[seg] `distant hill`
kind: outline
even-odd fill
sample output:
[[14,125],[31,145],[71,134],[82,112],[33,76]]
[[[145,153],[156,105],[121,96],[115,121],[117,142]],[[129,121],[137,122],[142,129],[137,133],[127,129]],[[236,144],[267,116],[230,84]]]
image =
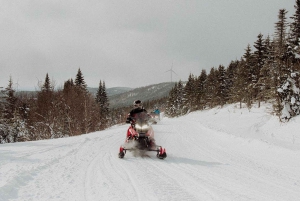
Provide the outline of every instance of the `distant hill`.
[[[110,88],[106,88],[106,92],[108,96],[112,96],[114,95],[123,93],[127,92],[131,90],[133,90],[133,88],[125,87],[114,87]],[[97,93],[98,88],[92,88],[88,87],[88,89],[87,87],[88,91],[94,95],[98,94]]]
[[113,95],[109,97],[110,107],[116,107],[131,106],[134,100],[140,99],[144,102],[146,101],[158,99],[168,96],[170,90],[174,87],[175,83],[173,82],[166,82],[168,83],[163,83],[146,86],[144,87],[136,88],[126,92],[114,95]]
[[[144,102],[146,101],[159,99],[168,96],[171,89],[175,86],[175,82],[168,82],[164,83],[160,83],[133,89],[134,88],[124,87],[120,87],[106,88],[106,91],[109,99],[110,107],[112,108],[116,107],[131,106],[134,100],[140,99]],[[37,92],[38,91],[21,91],[16,93],[17,95],[22,96],[36,96]],[[97,92],[98,88],[92,88],[88,87],[87,90],[95,96]]]

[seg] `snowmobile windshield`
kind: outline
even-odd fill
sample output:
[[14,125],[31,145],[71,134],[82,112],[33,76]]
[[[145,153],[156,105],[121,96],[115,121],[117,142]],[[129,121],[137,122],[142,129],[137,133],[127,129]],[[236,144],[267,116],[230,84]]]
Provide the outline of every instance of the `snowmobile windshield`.
[[149,115],[145,112],[140,112],[142,113],[138,113],[134,115],[135,129],[139,134],[140,137],[143,134],[147,133],[150,128],[151,128],[148,121],[149,121]]
[[144,123],[148,122],[149,118],[149,115],[145,112],[142,112],[138,113],[134,114],[134,115],[133,117],[136,123]]

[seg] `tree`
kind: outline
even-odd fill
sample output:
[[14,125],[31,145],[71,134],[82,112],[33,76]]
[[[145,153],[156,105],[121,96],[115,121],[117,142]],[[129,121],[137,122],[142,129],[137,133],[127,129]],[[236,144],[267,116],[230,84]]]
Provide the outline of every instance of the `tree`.
[[171,116],[169,117],[173,117],[177,116],[177,109],[176,105],[177,93],[177,83],[175,83],[175,86],[170,90],[168,99],[167,104],[166,111],[166,115]]
[[186,108],[184,105],[184,89],[182,81],[181,80],[177,83],[175,83],[175,85],[171,90],[169,94],[168,105],[167,103],[166,113],[168,116],[173,117],[182,115],[186,109]]
[[5,97],[6,101],[4,112],[4,118],[9,119],[13,119],[15,115],[16,111],[16,103],[17,99],[14,94],[15,92],[15,90],[13,88],[13,82],[11,77],[10,77],[8,86],[7,86],[5,90],[6,98]]
[[300,114],[300,85],[299,87],[300,74],[298,73],[292,73],[278,89],[278,91],[282,104],[283,108],[281,111],[280,120],[284,121],[288,120],[293,117]]
[[257,85],[258,89],[258,96],[259,102],[268,100],[273,99],[276,97],[276,92],[275,94],[276,89],[277,85],[276,87],[275,80],[276,78],[274,74],[275,72],[274,67],[275,69],[275,55],[274,51],[275,45],[274,47],[274,42],[270,40],[270,39],[269,35],[264,41],[264,51],[263,56],[264,54],[264,60],[263,65],[260,71],[259,79],[256,85]]
[[99,112],[98,117],[99,115],[99,129],[101,130],[106,128],[107,126],[108,128],[109,108],[109,102],[106,91],[105,82],[100,80],[99,87],[96,96],[96,102]]
[[217,69],[216,71],[214,67],[212,68],[211,68],[210,72],[207,76],[206,83],[206,99],[209,107],[213,107],[217,104],[216,101],[217,92],[218,80],[218,75]]
[[54,133],[53,130],[53,122],[56,114],[53,113],[54,103],[54,87],[51,85],[49,77],[47,72],[43,86],[42,84],[41,89],[38,93],[37,98],[37,107],[35,115],[36,116],[36,120],[35,127],[37,135],[37,139],[46,139],[53,138]]
[[256,49],[253,54],[254,60],[254,66],[252,78],[253,94],[253,98],[257,99],[258,101],[258,105],[260,106],[261,97],[257,97],[259,93],[260,88],[258,84],[257,84],[260,77],[260,72],[263,67],[265,59],[265,54],[264,56],[265,50],[264,41],[262,37],[264,36],[260,33],[257,37],[258,38],[254,45],[254,46]]
[[197,80],[197,89],[196,87],[197,95],[197,102],[198,108],[203,109],[204,109],[206,102],[206,95],[207,91],[206,86],[207,74],[205,69],[203,69]]
[[236,75],[233,80],[233,84],[230,90],[230,98],[232,102],[239,102],[240,104],[240,109],[242,106],[242,102],[245,102],[249,104],[249,91],[248,87],[249,87],[248,81],[249,70],[248,72],[246,66],[246,62],[244,59],[240,59],[242,60],[238,63],[237,68]]
[[299,50],[300,34],[300,0],[296,0],[296,3],[294,7],[295,8],[295,12],[293,16],[291,17],[292,21],[290,24],[290,34],[289,38],[290,44],[291,44],[293,49],[296,47],[297,50],[298,48],[298,52],[299,54]]
[[288,37],[288,47],[292,55],[292,61],[291,59],[292,65],[292,70],[295,71],[300,70],[300,46],[299,48],[300,42],[300,0],[296,0],[296,3],[294,7],[295,8],[295,12],[293,16],[291,17],[292,21],[290,24],[290,33]]
[[14,95],[15,91],[13,88],[13,82],[11,77],[10,77],[8,86],[2,92],[2,102],[1,100],[2,106],[2,117],[0,117],[0,143],[5,143],[16,142],[17,140],[18,134],[18,130],[15,123],[14,125],[14,123],[17,119],[16,103],[17,99]]
[[237,60],[235,61],[231,61],[231,62],[226,70],[227,78],[228,94],[228,98],[229,102],[233,102],[232,98],[233,96],[232,91],[233,93],[234,82],[238,75],[237,73],[238,69],[239,61]]
[[78,88],[83,90],[86,91],[86,87],[87,87],[86,83],[85,83],[83,75],[79,67],[76,77],[75,82],[75,84]]
[[184,103],[185,106],[187,111],[192,111],[196,109],[197,94],[196,87],[196,81],[195,77],[191,74],[190,74],[187,82],[184,88],[184,92],[185,96]]
[[228,99],[228,93],[229,89],[228,87],[226,71],[224,66],[222,65],[220,65],[218,69],[218,82],[216,94],[217,103],[221,105],[222,106],[227,103]]
[[[288,74],[290,73],[288,68],[284,62],[284,57],[286,46],[286,30],[287,26],[286,15],[287,11],[284,9],[280,9],[282,10],[279,10],[278,18],[278,22],[275,23],[275,34],[274,41],[275,49],[274,53],[275,57],[274,66],[275,66],[274,71],[274,78],[276,89],[283,85],[287,78],[288,78]],[[283,108],[280,96],[281,95],[277,94],[276,99],[276,101],[273,107],[275,112],[279,117]]]

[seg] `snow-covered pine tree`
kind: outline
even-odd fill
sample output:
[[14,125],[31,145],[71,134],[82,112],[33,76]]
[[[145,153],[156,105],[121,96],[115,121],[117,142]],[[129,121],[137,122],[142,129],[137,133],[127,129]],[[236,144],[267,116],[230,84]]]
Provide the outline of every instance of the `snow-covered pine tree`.
[[290,34],[286,37],[287,22],[286,21],[285,14],[288,13],[284,10],[280,10],[279,17],[279,21],[276,25],[277,51],[277,55],[279,67],[279,73],[280,77],[279,83],[280,85],[277,90],[278,94],[278,104],[280,104],[280,119],[283,121],[288,120],[293,117],[300,114],[300,91],[299,87],[300,77],[299,55],[300,51],[299,47],[300,31],[300,1],[296,0],[295,10],[296,8],[295,14],[291,17],[293,21],[290,25]]
[[290,24],[290,33],[288,39],[289,45],[291,50],[293,54],[293,71],[300,71],[300,46],[299,48],[300,42],[300,0],[296,0],[296,3],[294,7],[295,8],[295,12],[293,16],[291,17],[292,21]]
[[281,99],[283,110],[282,108],[280,118],[283,122],[284,121],[288,120],[293,117],[300,114],[300,89],[299,85],[300,75],[299,73],[291,73],[281,86],[278,88],[278,92]]
[[0,109],[1,116],[0,117],[0,143],[8,143],[15,142],[19,141],[23,139],[27,133],[26,125],[24,120],[22,120],[19,114],[18,108],[17,105],[17,101],[18,99],[14,96],[15,91],[13,88],[13,82],[11,77],[10,77],[8,86],[2,91],[1,96],[0,94],[2,100],[0,105],[2,105],[2,110]]
[[13,119],[16,113],[16,103],[17,99],[14,94],[15,92],[15,90],[13,88],[13,82],[11,77],[10,77],[8,86],[6,87],[5,91],[6,95],[7,95],[5,99],[6,99],[6,103],[4,108],[4,118],[7,119]]
[[170,90],[168,98],[166,110],[165,111],[167,116],[171,117],[175,117],[177,114],[176,102],[177,96],[177,83],[175,83],[174,87]]
[[[275,23],[275,34],[274,38],[275,52],[274,69],[273,69],[275,85],[276,86],[276,90],[282,86],[286,81],[288,79],[288,75],[291,73],[288,68],[284,62],[284,57],[286,50],[286,35],[287,23],[286,16],[287,12],[284,8],[279,10],[278,18],[278,22]],[[283,108],[282,99],[280,94],[277,94],[276,99],[276,101],[273,106],[275,114],[276,113],[279,117],[281,114],[281,112]]]
[[295,10],[295,12],[293,16],[291,17],[292,21],[290,24],[289,35],[288,34],[287,45],[287,49],[286,58],[290,59],[289,60],[289,64],[287,65],[291,65],[292,72],[300,72],[300,26],[300,0],[296,0],[296,5],[294,6]]

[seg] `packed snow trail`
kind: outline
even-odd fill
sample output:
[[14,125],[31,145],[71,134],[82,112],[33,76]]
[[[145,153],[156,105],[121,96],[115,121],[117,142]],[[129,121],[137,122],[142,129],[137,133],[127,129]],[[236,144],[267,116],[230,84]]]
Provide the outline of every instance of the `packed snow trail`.
[[[70,138],[0,145],[0,201],[17,200],[21,201],[30,200],[75,200],[79,201],[122,200],[187,200],[226,201],[261,200],[280,201],[284,200],[295,201],[300,199],[300,154],[299,137],[294,136],[292,141],[287,134],[287,140],[278,138],[267,141],[268,137],[264,129],[272,122],[279,121],[259,110],[250,112],[244,109],[238,110],[231,106],[218,110],[192,113],[183,117],[171,119],[166,118],[153,127],[157,144],[161,145],[166,148],[168,156],[165,160],[158,159],[155,152],[148,153],[148,157],[135,157],[128,151],[124,159],[118,159],[118,153],[119,147],[124,141],[127,125],[117,126],[104,131]],[[277,127],[273,126],[272,135],[277,136]],[[238,130],[244,132],[238,134]],[[260,138],[255,136],[261,134]]]

